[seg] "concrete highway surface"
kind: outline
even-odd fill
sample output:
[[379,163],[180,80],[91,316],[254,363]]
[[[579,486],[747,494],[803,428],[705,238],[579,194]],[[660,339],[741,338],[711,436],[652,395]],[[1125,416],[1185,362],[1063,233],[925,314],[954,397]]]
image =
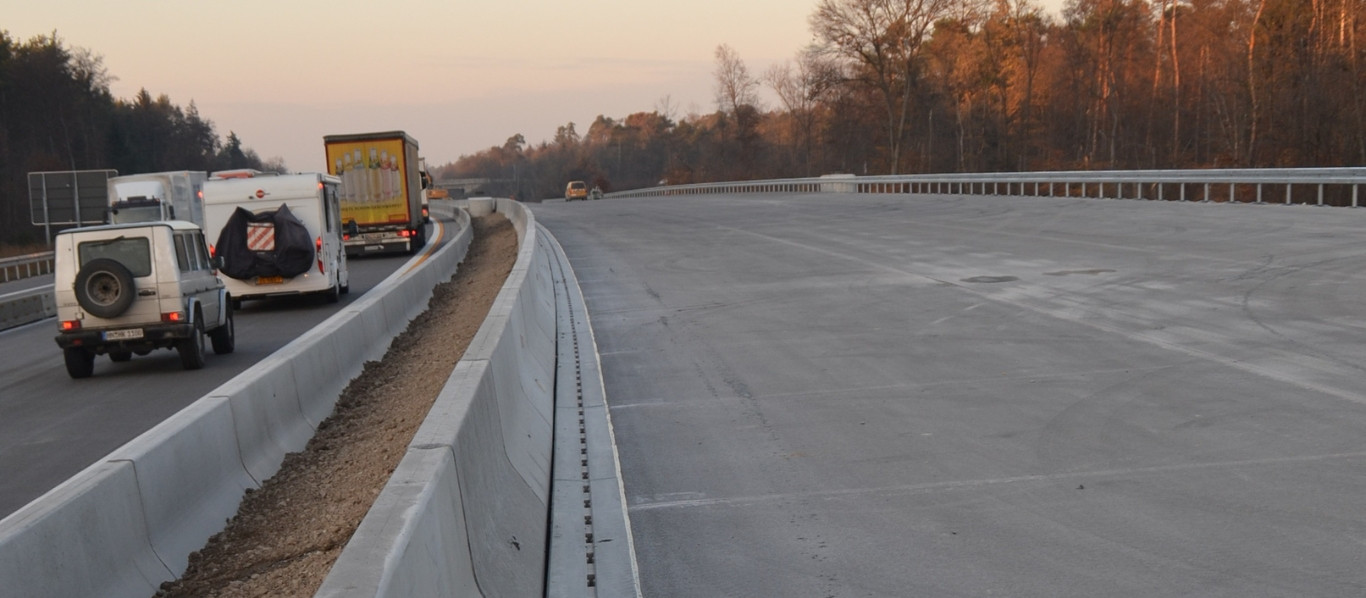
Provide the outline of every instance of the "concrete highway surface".
[[581,283],[601,358],[644,596],[716,596],[1362,596],[1366,590],[1366,211],[1343,208],[1202,204],[1125,200],[821,194],[699,196],[541,204],[532,210],[563,246]]
[[320,297],[288,297],[246,302],[235,315],[236,349],[231,355],[215,355],[208,348],[204,370],[184,371],[175,350],[158,350],[125,363],[113,363],[105,356],[97,357],[93,378],[73,380],[66,373],[61,352],[54,341],[57,323],[50,319],[0,332],[0,448],[0,519],[8,515],[245,370],[354,301],[397,270],[429,251],[433,251],[457,233],[453,221],[444,221],[429,228],[429,237],[434,239],[418,256],[396,255],[348,259],[351,291],[336,304],[328,304]]

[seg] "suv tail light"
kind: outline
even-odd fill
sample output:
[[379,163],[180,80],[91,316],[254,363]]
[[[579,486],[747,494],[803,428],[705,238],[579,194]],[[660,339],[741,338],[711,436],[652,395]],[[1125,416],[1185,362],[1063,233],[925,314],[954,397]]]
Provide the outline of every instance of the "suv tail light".
[[166,312],[161,314],[161,321],[165,323],[170,323],[181,322],[185,320],[185,316],[183,312],[177,312]]
[[60,331],[70,331],[77,330],[81,328],[81,322],[78,320],[71,320],[67,321],[62,321],[60,324]]

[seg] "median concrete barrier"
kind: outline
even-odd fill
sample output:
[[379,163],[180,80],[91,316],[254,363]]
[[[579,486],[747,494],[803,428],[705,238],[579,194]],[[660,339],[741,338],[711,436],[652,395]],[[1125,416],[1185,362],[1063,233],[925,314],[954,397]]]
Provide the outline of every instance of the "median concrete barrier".
[[497,203],[494,198],[486,197],[479,197],[462,200],[458,200],[456,204],[460,205],[469,212],[472,217],[481,217],[495,212],[497,208]]
[[372,522],[354,535],[345,552],[346,565],[334,567],[318,596],[483,596],[475,581],[454,457],[448,446],[408,451],[384,491],[372,506],[371,512],[394,513],[402,516]]
[[209,398],[227,400],[237,426],[238,450],[245,468],[259,485],[276,472],[287,453],[299,450],[312,435],[313,429],[304,417],[299,405],[298,392],[291,363],[299,348],[284,353],[292,344],[247,370],[210,393]]
[[312,390],[297,393],[299,408],[309,428],[310,435],[332,413],[336,399],[360,370],[354,364],[363,362],[342,362],[338,357],[338,338],[341,332],[318,327],[307,332],[294,341],[300,345],[296,355],[289,363],[294,382],[295,388]]
[[41,500],[0,521],[0,578],[6,582],[0,592],[7,596],[39,598],[151,596],[163,581],[171,578],[172,573],[152,552],[134,465],[127,461],[99,462],[50,492]]
[[533,214],[514,201],[499,199],[497,207],[518,229],[520,247],[517,260],[495,303],[409,446],[407,454],[333,567],[316,596],[332,598],[345,596],[412,597],[441,595],[534,596],[544,593],[549,506],[556,339],[556,313],[547,247],[538,241]]
[[0,596],[145,598],[184,571],[189,553],[201,547],[236,511],[245,489],[256,486],[275,473],[287,453],[302,449],[350,379],[362,370],[364,362],[382,357],[389,342],[425,307],[435,282],[451,276],[465,256],[472,232],[463,213],[457,238],[413,268],[393,274],[364,297],[246,371],[0,522]]
[[169,571],[183,571],[187,565],[189,553],[202,547],[205,539],[223,528],[222,522],[232,517],[245,490],[257,486],[238,456],[238,438],[232,410],[228,400],[205,397],[109,455],[105,461],[132,464],[152,549]]
[[51,317],[56,316],[56,304],[52,288],[49,286],[38,289],[14,292],[0,297],[0,330],[19,326]]

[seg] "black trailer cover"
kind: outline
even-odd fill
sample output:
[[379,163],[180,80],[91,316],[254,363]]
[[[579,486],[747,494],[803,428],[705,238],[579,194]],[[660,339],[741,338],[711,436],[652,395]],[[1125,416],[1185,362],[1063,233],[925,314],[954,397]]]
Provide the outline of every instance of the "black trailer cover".
[[[282,204],[277,210],[255,213],[238,206],[221,231],[216,246],[216,255],[224,257],[224,264],[220,271],[231,278],[243,280],[267,276],[280,276],[291,278],[308,271],[312,267],[315,257],[314,243],[304,224],[292,214],[286,205]],[[249,224],[273,223],[274,230],[273,249],[255,250],[249,245],[248,234]]]

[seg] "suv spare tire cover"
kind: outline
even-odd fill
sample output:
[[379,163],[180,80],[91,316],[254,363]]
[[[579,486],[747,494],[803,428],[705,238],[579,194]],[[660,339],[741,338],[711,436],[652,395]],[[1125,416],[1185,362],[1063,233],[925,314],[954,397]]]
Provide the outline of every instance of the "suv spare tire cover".
[[100,318],[114,318],[124,313],[132,304],[137,296],[134,278],[130,270],[120,262],[107,258],[98,258],[88,262],[81,267],[76,276],[73,287],[78,303],[87,313]]
[[[314,244],[305,225],[283,204],[278,209],[257,213],[238,207],[220,232],[215,253],[225,259],[220,272],[234,279],[245,280],[262,276],[279,276],[290,278],[306,272],[311,268],[315,258]],[[248,225],[254,223],[271,223],[274,227],[274,250],[262,251],[253,250],[247,243]]]

